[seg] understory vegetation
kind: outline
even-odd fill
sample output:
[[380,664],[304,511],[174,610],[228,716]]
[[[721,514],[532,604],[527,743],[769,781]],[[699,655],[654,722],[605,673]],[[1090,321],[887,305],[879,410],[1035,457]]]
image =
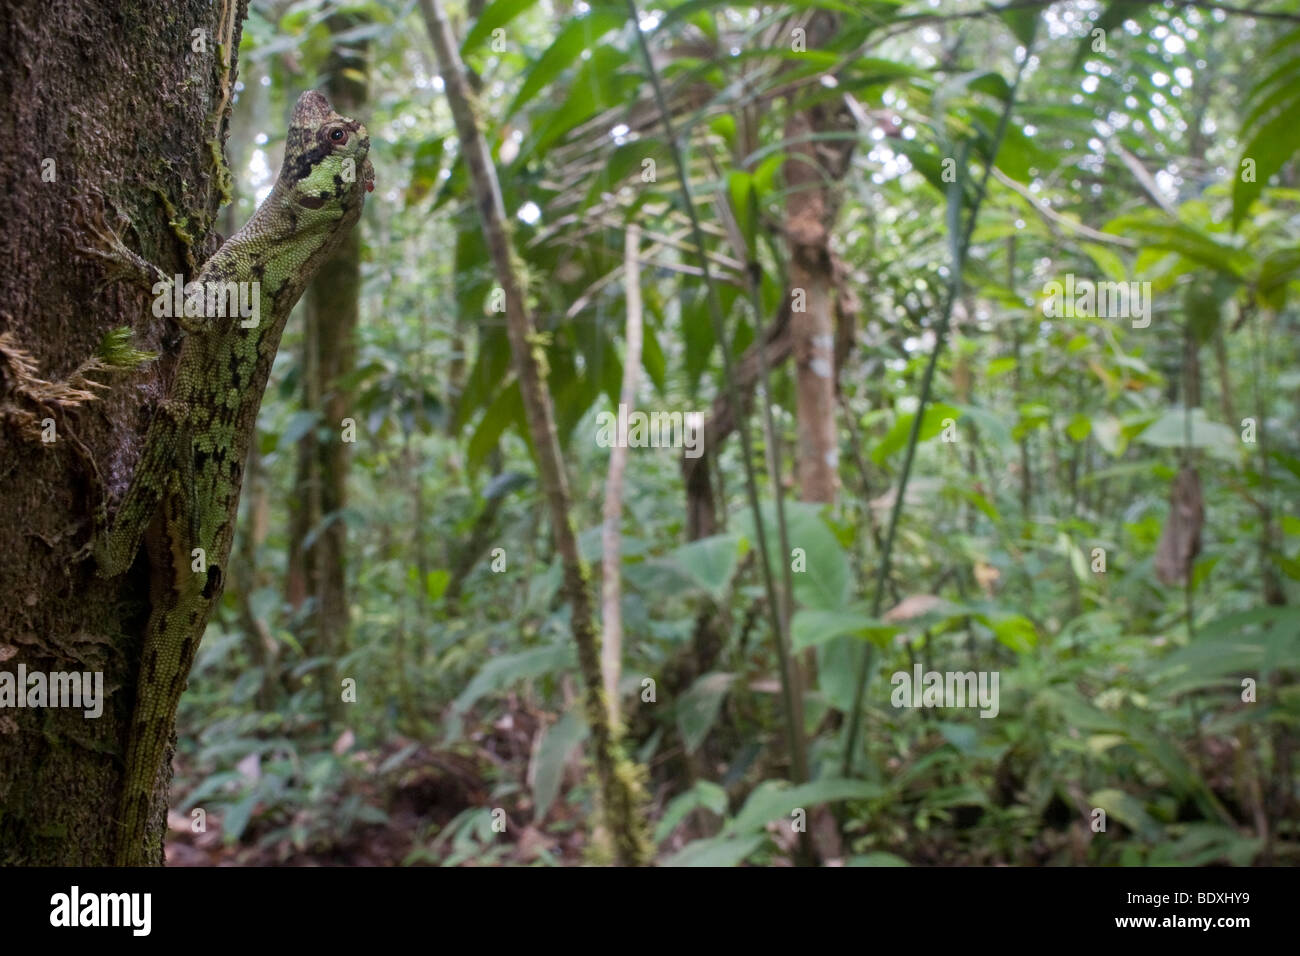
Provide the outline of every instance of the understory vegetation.
[[[680,415],[671,440],[699,427],[703,454],[628,440],[618,520],[618,726],[645,804],[636,806],[659,865],[1237,865],[1297,863],[1300,618],[1300,320],[1300,18],[1279,1],[1253,16],[1209,3],[1053,2],[995,11],[975,3],[687,3],[627,4],[476,0],[448,10],[498,184],[567,473],[571,522],[599,611],[611,448],[597,436],[634,372],[633,408]],[[245,23],[229,153],[239,223],[273,177],[284,109],[319,78],[364,84],[350,109],[368,124],[377,185],[361,227],[358,321],[335,342],[311,333],[317,312],[291,321],[260,416],[231,577],[181,703],[168,862],[568,865],[610,859],[571,600],[484,227],[484,198],[453,120],[422,3],[253,2]],[[915,677],[972,673],[966,706],[928,706]],[[340,440],[343,418],[354,428],[342,468],[303,466]],[[627,361],[631,312],[637,314],[640,361]]]

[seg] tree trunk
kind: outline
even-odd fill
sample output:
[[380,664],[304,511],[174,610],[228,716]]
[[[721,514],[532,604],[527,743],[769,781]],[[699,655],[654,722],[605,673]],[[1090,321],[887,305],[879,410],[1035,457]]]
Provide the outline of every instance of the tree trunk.
[[[92,514],[105,495],[120,494],[129,482],[153,406],[164,396],[178,352],[175,332],[152,318],[148,294],[121,284],[98,290],[102,269],[76,255],[98,214],[119,233],[129,219],[127,242],[169,273],[190,273],[213,247],[209,234],[229,176],[218,160],[226,132],[244,0],[177,0],[164,12],[145,0],[12,0],[0,25],[0,120],[6,151],[0,202],[0,401],[0,534],[7,552],[0,566],[0,661],[9,672],[102,672],[103,714],[92,719],[76,706],[0,709],[0,864],[103,865],[111,859],[148,592],[142,569],[105,581],[79,550],[90,540]],[[133,345],[161,355],[136,371],[98,380],[114,387],[71,389],[110,328],[138,327]],[[157,836],[165,826],[166,786],[161,780],[149,829]]]
[[[838,487],[838,444],[836,424],[836,372],[835,274],[829,239],[839,206],[838,183],[849,170],[854,140],[819,140],[811,137],[851,130],[855,124],[841,97],[791,110],[784,127],[789,157],[783,167],[788,189],[786,235],[790,250],[790,282],[795,300],[792,309],[791,334],[796,365],[798,442],[796,469],[802,501],[833,503]],[[835,32],[839,21],[837,16],[820,10],[811,16],[807,27],[809,50],[823,45]]]
[[[602,670],[611,724],[617,726],[621,721],[618,690],[621,674],[622,650],[621,579],[621,526],[625,471],[628,459],[627,436],[621,433],[611,449],[603,512],[602,541],[602,622],[604,626],[604,640],[602,650]],[[634,409],[641,358],[643,332],[639,265],[640,228],[633,223],[625,231],[624,280],[626,310],[626,350],[620,394],[620,404]]]

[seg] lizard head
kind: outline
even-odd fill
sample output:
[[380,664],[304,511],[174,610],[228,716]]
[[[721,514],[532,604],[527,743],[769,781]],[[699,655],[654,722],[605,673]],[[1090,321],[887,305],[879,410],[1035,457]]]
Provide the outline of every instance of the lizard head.
[[373,190],[374,171],[367,157],[370,143],[367,131],[360,122],[342,116],[335,112],[323,95],[316,91],[307,91],[300,96],[293,111],[286,139],[284,160],[277,185],[289,195],[292,202],[301,209],[305,220],[311,221],[311,211],[320,211],[322,221],[338,221],[338,211],[358,214],[365,192]]

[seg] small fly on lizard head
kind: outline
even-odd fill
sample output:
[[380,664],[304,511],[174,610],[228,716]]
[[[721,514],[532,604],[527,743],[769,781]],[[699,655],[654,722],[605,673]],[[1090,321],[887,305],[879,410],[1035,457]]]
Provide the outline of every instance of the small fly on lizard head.
[[[306,211],[298,217],[299,227],[323,226],[337,221],[339,208],[346,211],[361,204],[361,190],[373,191],[374,169],[367,158],[370,140],[364,125],[335,112],[323,95],[316,91],[307,91],[300,96],[294,108],[286,138],[284,162],[276,186],[287,191],[292,202]],[[310,212],[324,210],[316,223]]]

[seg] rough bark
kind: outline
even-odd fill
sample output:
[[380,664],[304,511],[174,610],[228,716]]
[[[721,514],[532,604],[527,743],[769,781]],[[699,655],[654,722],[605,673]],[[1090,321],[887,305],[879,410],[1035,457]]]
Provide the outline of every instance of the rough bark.
[[[138,573],[101,581],[80,551],[90,538],[93,509],[105,494],[121,493],[130,479],[152,408],[164,395],[178,350],[176,332],[152,319],[148,294],[120,284],[99,290],[100,267],[76,255],[77,247],[91,242],[86,225],[100,214],[137,250],[169,272],[189,273],[213,246],[209,236],[227,177],[220,161],[244,7],[242,0],[177,0],[164,11],[144,0],[14,0],[0,19],[0,133],[7,145],[0,187],[0,332],[5,338],[0,364],[0,532],[7,551],[0,567],[0,663],[6,670],[102,672],[106,702],[97,720],[72,707],[0,710],[0,864],[95,865],[110,859],[148,590]],[[95,352],[108,329],[135,327],[134,346],[160,353],[160,360],[101,381],[113,385],[77,399],[37,384],[63,382]],[[161,780],[151,826],[155,834],[165,825],[166,781]],[[55,441],[32,440],[29,424],[53,420]],[[193,30],[204,30],[204,50],[195,50]]]

